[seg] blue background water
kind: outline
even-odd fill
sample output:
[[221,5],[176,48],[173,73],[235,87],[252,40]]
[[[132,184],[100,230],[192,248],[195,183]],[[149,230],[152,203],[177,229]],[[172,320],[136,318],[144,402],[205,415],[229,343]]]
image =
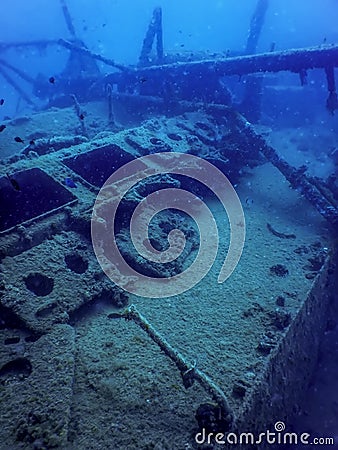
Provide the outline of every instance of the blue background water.
[[[206,50],[212,52],[237,51],[244,51],[251,16],[256,5],[256,0],[165,0],[161,2],[150,0],[102,0],[94,1],[68,0],[68,5],[78,37],[82,39],[89,49],[124,64],[136,64],[142,43],[154,6],[160,3],[163,9],[164,46],[166,52]],[[258,51],[268,51],[272,42],[276,42],[276,49],[321,45],[325,39],[328,44],[338,42],[338,0],[273,0],[270,4],[258,47]],[[38,39],[56,39],[69,36],[59,1],[34,0],[27,2],[22,0],[2,1],[0,20],[0,42],[27,41]],[[21,68],[34,77],[40,72],[47,76],[61,71],[67,59],[69,52],[54,45],[43,52],[30,48],[11,50],[0,56]],[[14,114],[17,95],[0,76],[0,87],[3,97],[9,99],[1,110],[0,117]],[[107,71],[107,67],[102,66],[102,70]]]

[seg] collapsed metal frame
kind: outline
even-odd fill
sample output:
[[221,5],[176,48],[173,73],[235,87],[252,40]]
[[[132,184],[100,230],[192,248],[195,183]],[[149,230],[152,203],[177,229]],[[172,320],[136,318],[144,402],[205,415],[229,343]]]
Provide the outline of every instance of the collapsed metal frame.
[[[66,24],[70,35],[70,39],[36,40],[29,42],[16,42],[0,43],[0,52],[13,48],[33,47],[44,48],[54,45],[60,46],[70,51],[103,63],[117,70],[116,77],[117,85],[128,83],[134,85],[138,83],[140,78],[146,76],[151,79],[160,76],[164,78],[183,75],[187,77],[206,76],[211,73],[220,77],[234,75],[242,76],[272,72],[289,71],[299,74],[301,85],[306,84],[307,71],[311,69],[324,69],[326,74],[328,91],[327,108],[333,114],[338,107],[334,69],[338,64],[338,45],[294,49],[283,51],[275,51],[275,43],[272,43],[269,53],[256,54],[258,41],[262,30],[269,5],[269,0],[258,0],[257,5],[251,18],[250,27],[244,53],[234,57],[230,50],[214,59],[195,60],[194,55],[191,61],[186,61],[183,55],[172,56],[164,53],[163,39],[162,12],[161,7],[156,7],[144,38],[137,66],[126,66],[118,63],[112,59],[90,51],[82,41],[77,37],[72,18],[65,0],[60,0],[61,5]],[[4,59],[0,59],[0,74],[30,106],[34,106],[34,102],[24,90],[8,72],[11,71],[23,80],[34,86],[37,81],[20,69],[8,63]],[[248,102],[252,105],[258,101],[254,92],[257,88],[250,77],[246,84],[244,104]],[[150,55],[156,38],[156,55],[153,59]]]

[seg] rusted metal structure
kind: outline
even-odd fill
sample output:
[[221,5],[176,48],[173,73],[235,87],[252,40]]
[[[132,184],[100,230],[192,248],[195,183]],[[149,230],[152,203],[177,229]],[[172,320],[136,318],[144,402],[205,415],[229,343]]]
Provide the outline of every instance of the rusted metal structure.
[[[40,45],[61,45],[75,55],[110,65],[115,71],[103,77],[92,65],[86,89],[89,98],[80,100],[72,91],[71,107],[40,111],[33,120],[43,117],[45,127],[62,122],[65,135],[33,136],[30,143],[25,137],[22,151],[0,161],[0,314],[0,380],[2,393],[1,440],[7,448],[83,448],[95,445],[129,448],[149,445],[147,430],[153,420],[159,430],[163,409],[174,430],[181,429],[169,448],[182,448],[183,439],[190,445],[195,413],[199,427],[222,431],[258,433],[267,429],[277,420],[288,420],[315,366],[321,334],[327,325],[327,313],[336,285],[336,250],[323,240],[323,230],[335,232],[338,222],[337,199],[328,184],[305,173],[305,168],[295,169],[268,144],[261,132],[229,103],[226,89],[220,93],[220,78],[235,74],[243,75],[287,70],[301,74],[316,67],[327,72],[330,111],[336,110],[336,97],[333,67],[338,66],[338,46],[326,47],[192,60],[164,54],[162,38],[162,10],[156,7],[146,34],[138,64],[129,68],[90,51],[78,40],[66,2],[61,3],[71,39],[48,42],[1,44],[0,51],[11,46]],[[236,284],[220,285],[212,291],[212,278],[188,295],[158,305],[143,299],[131,298],[104,276],[92,250],[90,232],[93,205],[98,192],[111,173],[139,157],[160,152],[194,153],[215,165],[236,184],[245,178],[247,170],[257,170],[268,160],[279,192],[283,192],[285,178],[296,192],[288,206],[295,208],[295,217],[280,218],[275,229],[271,224],[271,205],[263,205],[260,214],[250,213],[250,198],[247,203],[250,232],[258,241],[248,244],[247,252],[253,262],[244,261]],[[169,175],[148,181],[129,195],[123,207],[124,214],[155,189],[183,186],[186,180]],[[247,53],[254,53],[268,2],[259,0],[253,16],[247,46]],[[39,82],[0,59],[0,73],[27,102],[34,102],[7,73],[11,72],[39,89]],[[115,104],[131,105],[129,109],[140,114],[139,124],[121,127],[114,111]],[[309,230],[297,213],[306,198],[319,229]],[[161,231],[185,220],[169,214],[156,222]],[[129,259],[135,257],[125,245],[126,228],[124,216],[118,226],[119,239]],[[104,113],[88,117],[84,106],[101,99]],[[6,121],[6,131],[14,133],[33,118]],[[181,269],[194,256],[195,242],[189,242],[184,257],[176,269]],[[273,200],[277,218],[283,216],[283,206],[266,192],[266,204]],[[145,416],[141,435],[129,436],[125,428],[132,426],[136,429]],[[135,259],[134,263],[160,276],[157,267]],[[163,247],[163,234],[151,236],[158,249]],[[195,229],[189,225],[185,228],[195,240]],[[189,181],[188,185],[198,194],[200,187]],[[156,52],[154,60],[150,52],[156,38]],[[142,393],[130,398],[135,386]],[[284,262],[289,268],[280,265],[281,255],[287,255]]]

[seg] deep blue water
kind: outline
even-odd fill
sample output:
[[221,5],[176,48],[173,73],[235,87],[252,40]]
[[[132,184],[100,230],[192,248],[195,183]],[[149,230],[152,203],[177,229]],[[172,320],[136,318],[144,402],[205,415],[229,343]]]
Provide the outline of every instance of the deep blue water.
[[[251,16],[256,4],[256,0],[225,0],[213,1],[167,0],[162,2],[163,14],[164,46],[165,52],[186,51],[197,51],[224,52],[228,50],[240,52],[244,50]],[[138,58],[146,28],[149,22],[155,3],[149,0],[126,1],[122,0],[103,0],[95,1],[68,0],[67,4],[75,27],[77,37],[83,40],[89,49],[122,64],[135,64]],[[330,44],[338,41],[338,9],[336,0],[273,0],[270,5],[258,45],[257,51],[268,51],[274,41],[277,50],[319,45],[325,42]],[[20,0],[4,0],[1,7],[0,24],[0,41],[4,43],[39,39],[48,40],[69,36],[59,1],[34,0],[27,2]],[[46,76],[60,72],[65,64],[68,54],[66,50],[54,45],[45,49],[29,48],[25,50],[21,48],[2,53],[2,57],[34,78],[40,73]],[[1,76],[0,83],[2,94],[7,100],[0,112],[0,117],[14,115],[18,95]],[[110,70],[106,66],[102,66],[103,71]]]

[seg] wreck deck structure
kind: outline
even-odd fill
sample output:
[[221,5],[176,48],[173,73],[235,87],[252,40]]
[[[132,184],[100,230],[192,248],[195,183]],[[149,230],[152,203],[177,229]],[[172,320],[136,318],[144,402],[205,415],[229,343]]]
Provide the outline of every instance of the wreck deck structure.
[[[303,83],[309,69],[324,69],[328,80],[328,108],[333,114],[337,106],[334,69],[338,64],[338,45],[255,54],[268,0],[259,0],[252,21],[245,55],[190,56],[190,62],[179,55],[165,55],[162,39],[162,9],[156,8],[144,41],[138,64],[128,67],[90,51],[78,40],[65,0],[60,1],[71,39],[22,43],[0,43],[0,52],[13,47],[58,45],[87,60],[103,62],[115,70],[103,76],[92,63],[82,94],[56,91],[46,107],[32,115],[5,121],[6,131],[14,137],[27,126],[32,132],[20,151],[0,161],[1,214],[0,219],[0,326],[1,440],[7,448],[58,448],[62,449],[91,448],[99,443],[107,448],[154,448],[157,444],[177,448],[192,444],[191,435],[202,428],[237,433],[248,431],[259,434],[281,420],[290,421],[306,384],[310,381],[316,362],[321,338],[337,286],[336,249],[328,237],[336,232],[338,220],[337,196],[328,181],[307,175],[306,168],[294,168],[267,142],[263,133],[232,105],[219,80],[230,75],[250,75],[282,71],[298,72]],[[90,234],[93,206],[98,192],[111,173],[139,157],[163,152],[195,154],[215,165],[236,185],[247,208],[249,240],[243,260],[232,281],[216,286],[214,273],[189,293],[157,303],[125,293],[104,276],[92,249]],[[42,83],[0,59],[0,74],[27,103],[35,104]],[[124,211],[135,206],[156,189],[189,185],[198,196],[200,186],[170,174],[149,180],[126,200]],[[118,231],[125,255],[143,270],[161,276],[157,267],[139,260],[126,244],[126,225],[122,219]],[[253,180],[264,194],[264,202],[252,213],[245,185]],[[259,171],[263,168],[277,185],[282,199],[270,198]],[[138,114],[138,124],[122,126],[115,112],[123,107]],[[158,230],[165,230],[185,220],[173,214],[158,220]],[[190,242],[177,270],[192,259],[198,246]],[[156,248],[163,248],[167,237],[157,230],[152,237]],[[26,93],[10,72],[32,86],[36,96]],[[311,230],[299,211],[312,213],[315,224]],[[32,131],[37,123],[44,123],[44,136]],[[67,133],[52,133],[58,122]],[[195,240],[195,229],[189,224],[186,229]],[[156,38],[156,55],[150,56]],[[152,438],[155,428],[162,434]],[[49,108],[65,101],[61,108]],[[288,211],[295,210],[292,220]]]

